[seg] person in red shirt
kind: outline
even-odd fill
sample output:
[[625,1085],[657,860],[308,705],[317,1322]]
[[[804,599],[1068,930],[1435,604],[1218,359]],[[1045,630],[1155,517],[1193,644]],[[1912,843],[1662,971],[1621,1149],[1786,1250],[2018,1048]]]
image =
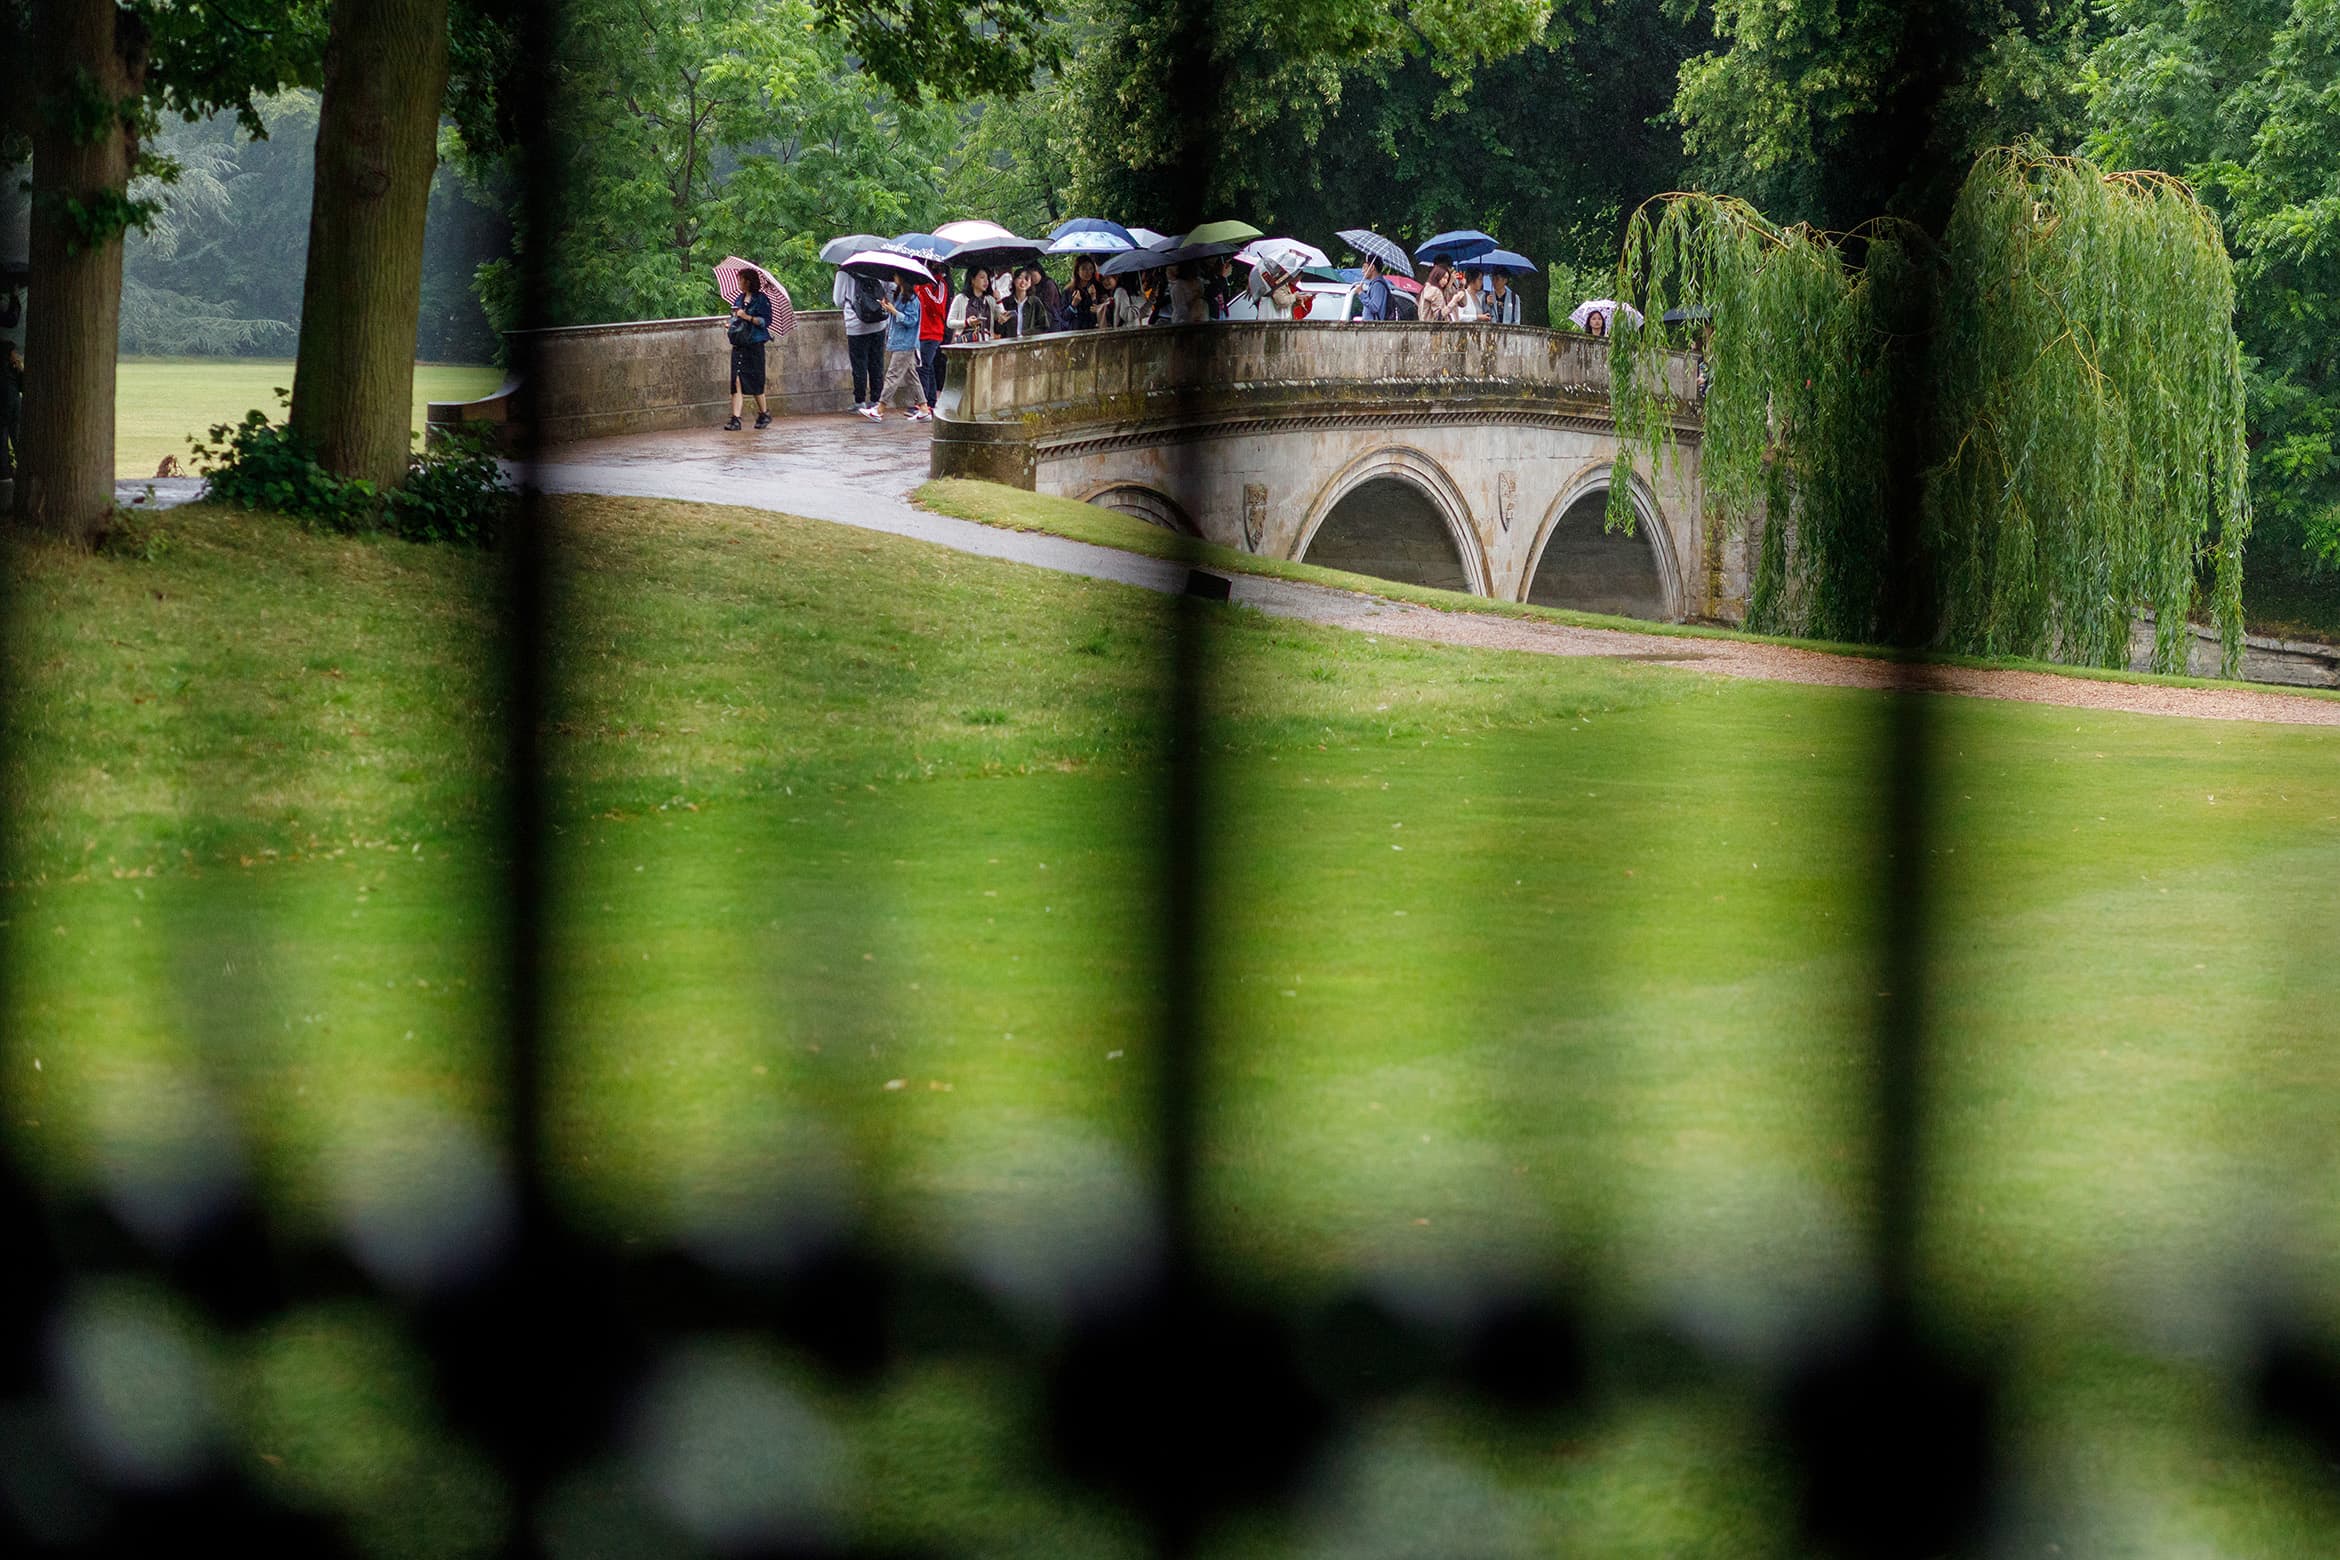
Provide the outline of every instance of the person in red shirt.
[[915,420],[931,420],[939,395],[941,374],[940,353],[945,337],[949,298],[946,273],[940,263],[930,263],[931,280],[915,288],[919,306],[918,346],[920,383],[926,404],[912,413]]

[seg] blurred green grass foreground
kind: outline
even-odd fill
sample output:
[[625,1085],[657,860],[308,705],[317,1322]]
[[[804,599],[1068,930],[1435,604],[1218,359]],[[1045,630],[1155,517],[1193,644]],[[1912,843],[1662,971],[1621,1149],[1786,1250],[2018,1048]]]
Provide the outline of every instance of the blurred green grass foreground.
[[[1618,1333],[1661,1328],[1757,1383],[1863,1304],[1885,695],[1393,641],[1207,608],[1203,1192],[1209,1244],[1236,1286],[1294,1304],[1364,1286],[1426,1316],[1456,1314],[1485,1289],[1564,1276]],[[772,514],[668,503],[559,500],[553,664],[550,1138],[576,1219],[609,1239],[722,1253],[855,1231],[966,1273],[1018,1314],[1060,1318],[1116,1285],[1148,1246],[1166,599]],[[341,1241],[391,1289],[437,1283],[465,1254],[435,1231],[444,1208],[493,1205],[500,1107],[495,561],[194,506],[101,557],[7,543],[13,641],[6,895],[9,1141],[44,1185],[93,1193],[158,1230],[243,1187],[295,1238]],[[2246,1423],[2224,1385],[2250,1274],[2332,1296],[2340,964],[2324,952],[2340,861],[2340,732],[1941,698],[1932,702],[1934,880],[1923,1270],[1943,1325],[2013,1372],[2004,1436],[2022,1471],[2014,1527],[2078,1553],[2304,1554],[2340,1517],[2303,1458]],[[1317,1505],[1218,1541],[1229,1553],[1441,1553],[1447,1523],[1501,1554],[1788,1555],[1787,1472],[1744,1393],[1626,1382],[1565,1434],[1401,1397],[1335,1448]],[[382,1553],[484,1550],[510,1519],[483,1468],[444,1444],[389,1313],[341,1306],[198,1346],[233,1383],[217,1434],[294,1501],[341,1513]],[[1119,1518],[1049,1477],[1024,1386],[975,1364],[921,1366],[856,1395],[756,1355],[836,1439],[828,1519],[856,1535],[970,1553],[1132,1553]],[[577,1509],[682,1521],[621,1478]]]

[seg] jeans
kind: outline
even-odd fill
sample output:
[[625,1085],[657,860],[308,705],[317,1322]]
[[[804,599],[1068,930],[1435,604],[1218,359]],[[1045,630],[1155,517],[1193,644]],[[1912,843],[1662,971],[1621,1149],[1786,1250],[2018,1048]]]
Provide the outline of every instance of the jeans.
[[847,341],[853,379],[854,406],[858,408],[875,405],[880,398],[885,350],[885,337],[883,331],[871,331],[863,334],[848,334]]
[[937,404],[941,379],[941,362],[940,355],[943,343],[938,340],[921,340],[918,347],[920,376],[927,405],[931,408]]

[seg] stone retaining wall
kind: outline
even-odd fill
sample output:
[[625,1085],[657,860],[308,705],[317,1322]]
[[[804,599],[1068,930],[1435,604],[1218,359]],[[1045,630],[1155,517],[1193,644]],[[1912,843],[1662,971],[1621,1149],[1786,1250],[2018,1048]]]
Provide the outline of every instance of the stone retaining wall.
[[[2316,688],[2340,688],[2340,647],[2309,641],[2294,641],[2259,635],[2245,635],[2241,679],[2261,683]],[[2203,624],[2188,624],[2187,674],[2213,678],[2221,675],[2222,649],[2216,630]],[[2155,636],[2155,617],[2147,612],[2132,623],[2129,669],[2136,671],[2150,670]]]
[[[536,365],[535,408],[540,436],[549,443],[720,423],[729,413],[729,349],[723,316],[506,333],[512,360],[532,352]],[[767,401],[775,415],[844,411],[853,403],[842,316],[835,310],[798,311],[796,329],[767,346]],[[520,383],[509,381],[492,395],[470,402],[431,404],[427,419],[433,427],[485,423],[509,430],[519,419]]]

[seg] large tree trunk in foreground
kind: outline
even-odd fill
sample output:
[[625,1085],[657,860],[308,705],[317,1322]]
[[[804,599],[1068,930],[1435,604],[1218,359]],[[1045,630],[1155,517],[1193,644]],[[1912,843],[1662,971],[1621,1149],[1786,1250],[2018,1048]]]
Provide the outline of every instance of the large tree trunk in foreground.
[[[38,0],[32,16],[33,182],[25,347],[26,386],[15,500],[17,514],[37,530],[87,545],[101,535],[112,517],[115,452],[115,367],[124,251],[119,219],[135,147],[119,117],[76,113],[88,85],[112,103],[133,99],[142,89],[145,63],[143,30],[111,0]],[[86,141],[76,139],[70,127],[76,119],[93,124]]]
[[448,71],[447,0],[334,0],[326,49],[303,302],[290,422],[328,471],[388,487],[403,481],[409,452],[413,366],[428,198],[436,161],[437,129]]

